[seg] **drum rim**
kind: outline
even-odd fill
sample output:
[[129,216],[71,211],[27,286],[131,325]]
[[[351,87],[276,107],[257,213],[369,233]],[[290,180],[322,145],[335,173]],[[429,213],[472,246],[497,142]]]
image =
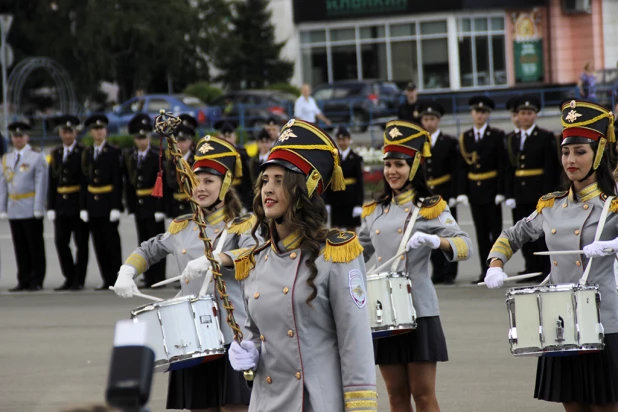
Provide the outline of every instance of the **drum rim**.
[[508,289],[506,295],[509,297],[515,295],[525,295],[537,293],[565,292],[570,291],[599,291],[599,285],[590,283],[583,285],[575,283],[566,283],[564,284],[551,284],[540,286],[531,286],[517,287]]
[[409,277],[406,272],[402,271],[398,271],[400,272],[382,272],[375,274],[367,275],[367,281],[373,280],[377,280],[391,278],[409,278]]
[[192,303],[196,301],[208,301],[215,302],[215,300],[211,294],[201,295],[202,296],[195,295],[191,295],[181,296],[165,300],[161,302],[148,303],[148,304],[140,306],[130,311],[132,317],[138,316],[138,315],[161,308],[165,307],[172,306],[183,303]]

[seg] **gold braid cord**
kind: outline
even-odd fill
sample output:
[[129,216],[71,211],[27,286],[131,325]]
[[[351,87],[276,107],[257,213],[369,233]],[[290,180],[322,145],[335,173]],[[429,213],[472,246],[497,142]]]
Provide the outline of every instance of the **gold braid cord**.
[[243,338],[243,334],[234,318],[234,306],[230,301],[226,289],[226,284],[221,275],[218,261],[214,259],[211,240],[207,237],[205,220],[203,210],[194,199],[192,195],[194,189],[198,184],[197,178],[185,160],[180,150],[177,145],[177,141],[173,134],[176,128],[182,121],[170,113],[166,113],[161,109],[161,114],[155,118],[155,132],[161,136],[166,138],[170,152],[173,157],[177,172],[179,187],[189,198],[193,212],[193,220],[200,229],[199,238],[204,242],[204,254],[210,262],[217,290],[224,307],[227,312],[227,322],[234,332],[234,339],[240,343]]

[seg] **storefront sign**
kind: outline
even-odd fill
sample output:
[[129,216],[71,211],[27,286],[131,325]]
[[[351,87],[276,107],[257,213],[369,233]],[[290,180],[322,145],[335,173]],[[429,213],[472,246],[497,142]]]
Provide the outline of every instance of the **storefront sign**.
[[512,14],[514,31],[513,44],[515,71],[515,79],[517,83],[540,82],[544,80],[543,48],[542,35],[540,24],[541,18],[541,12],[536,9],[530,12],[517,12]]

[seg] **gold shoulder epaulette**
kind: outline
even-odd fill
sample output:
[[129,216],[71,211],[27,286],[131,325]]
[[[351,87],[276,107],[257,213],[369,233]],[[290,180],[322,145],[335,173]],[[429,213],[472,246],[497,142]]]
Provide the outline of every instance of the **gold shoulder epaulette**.
[[421,216],[428,220],[434,219],[438,217],[446,208],[447,204],[439,195],[436,195],[423,199],[422,204],[421,210],[419,212],[420,216]]
[[187,227],[192,218],[192,214],[186,214],[175,218],[170,224],[167,231],[172,234],[176,234],[178,233]]
[[361,218],[363,219],[373,213],[377,207],[377,202],[373,201],[362,206],[362,211]]
[[254,255],[259,252],[270,246],[270,240],[261,245],[257,246],[253,248],[246,248],[246,251],[238,255],[237,259],[234,259],[235,275],[235,279],[239,281],[246,279],[249,275],[251,270],[255,267],[255,260]]
[[233,220],[232,221],[228,230],[228,233],[236,234],[240,234],[244,233],[249,230],[251,230],[257,221],[257,218],[251,213],[249,213],[238,217]]
[[611,201],[611,202],[610,206],[609,211],[613,213],[618,213],[618,196]]
[[549,208],[553,207],[555,199],[558,198],[558,199],[567,196],[568,191],[555,191],[557,192],[552,192],[541,197],[538,202],[536,208],[537,213],[541,214],[544,208]]
[[346,231],[332,231],[326,239],[326,245],[324,251],[324,259],[327,261],[331,261],[335,263],[347,263],[358,257],[363,252],[363,248],[354,232]]

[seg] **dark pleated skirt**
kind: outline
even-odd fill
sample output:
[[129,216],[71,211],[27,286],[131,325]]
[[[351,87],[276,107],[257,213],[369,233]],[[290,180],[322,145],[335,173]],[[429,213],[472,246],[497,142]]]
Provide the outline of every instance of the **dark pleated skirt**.
[[598,405],[618,402],[618,333],[605,335],[605,350],[589,353],[581,352],[577,355],[567,356],[541,356],[538,361],[534,398],[546,401],[566,403],[573,402],[591,405]]
[[416,319],[418,325],[416,329],[408,333],[385,338],[376,339],[373,341],[375,361],[376,364],[397,364],[417,362],[441,362],[448,361],[448,355],[445,337],[442,328],[439,316],[433,317],[424,317]]
[[193,367],[170,372],[166,409],[204,409],[228,405],[249,405],[251,391],[248,387],[242,373],[232,369],[227,356],[230,345],[226,345],[226,355],[212,361]]

